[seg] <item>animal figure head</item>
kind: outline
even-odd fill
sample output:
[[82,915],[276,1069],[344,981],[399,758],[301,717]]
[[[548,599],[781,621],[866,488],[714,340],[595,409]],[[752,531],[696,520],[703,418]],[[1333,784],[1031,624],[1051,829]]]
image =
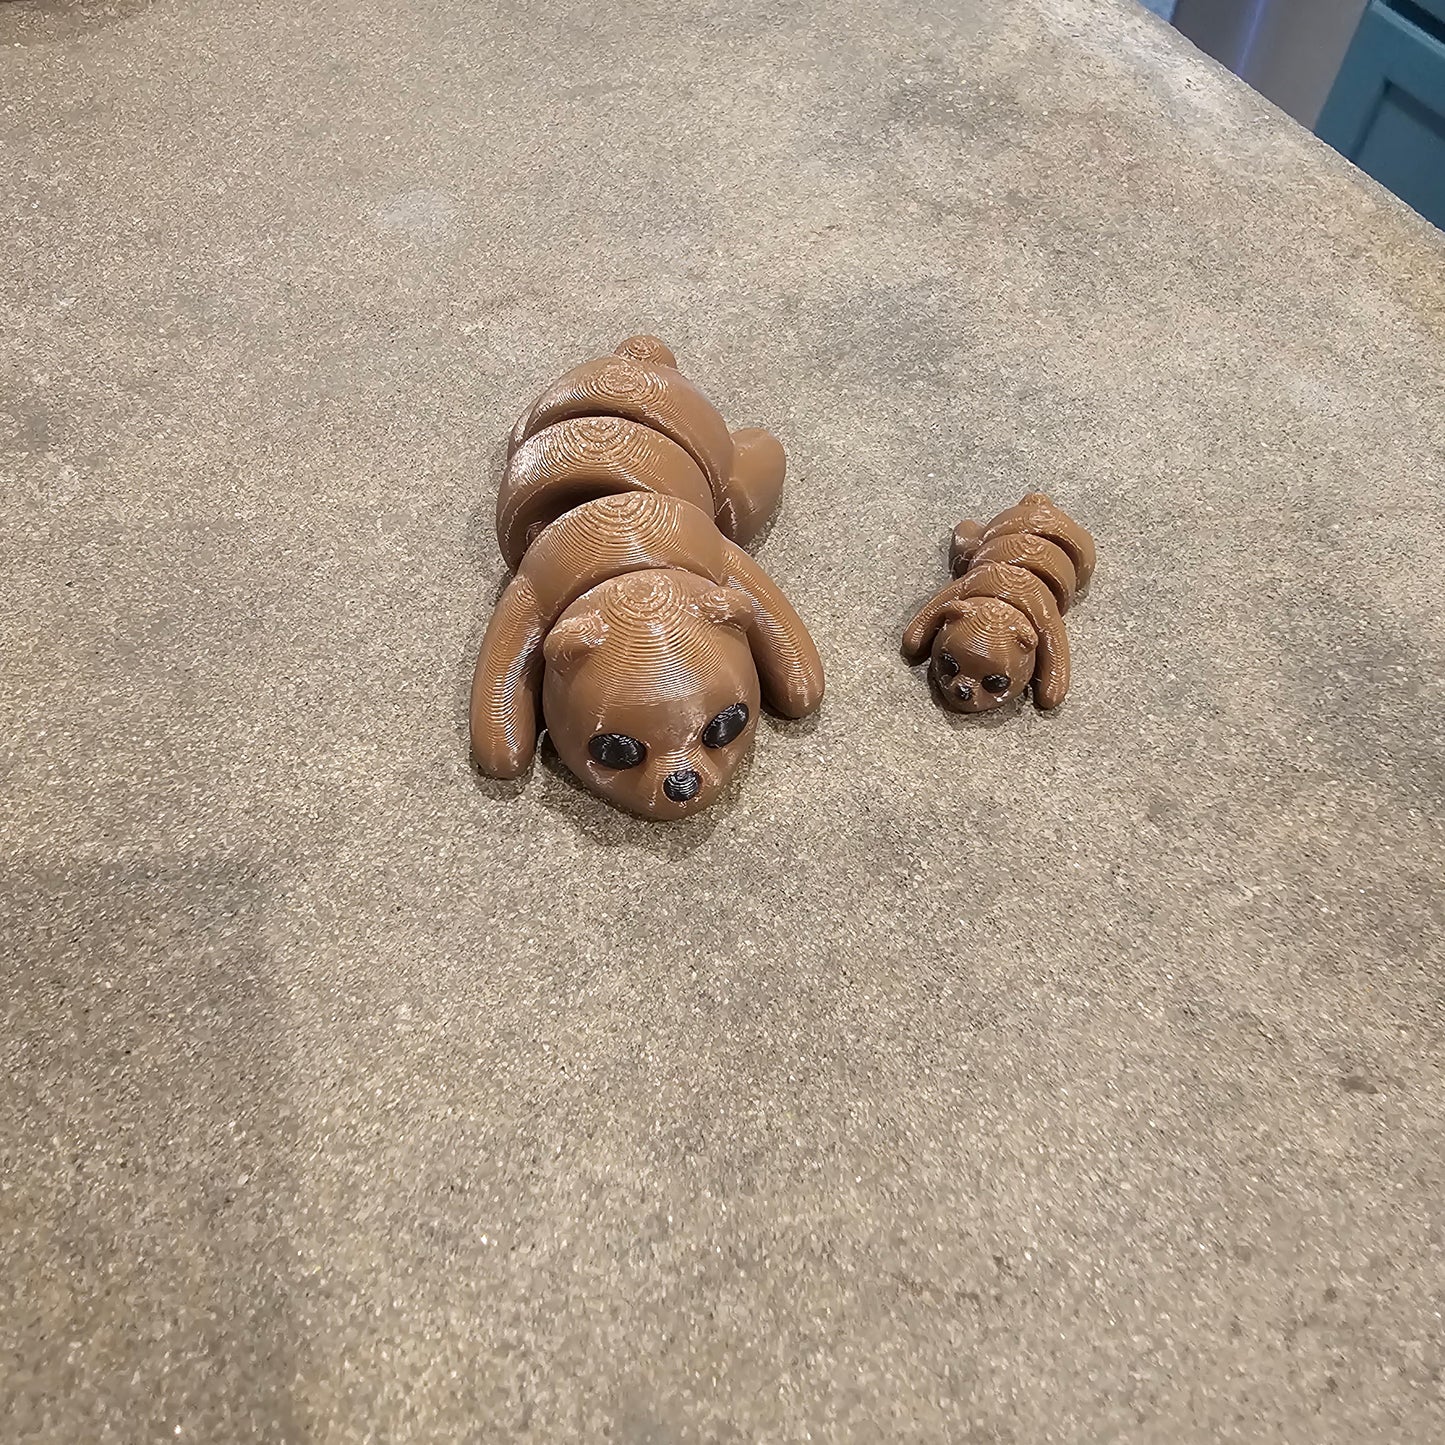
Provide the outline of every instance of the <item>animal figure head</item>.
[[1063,617],[1095,568],[1094,538],[1042,493],[1031,493],[984,525],[965,519],[955,528],[950,559],[956,579],[937,592],[905,626],[901,652],[911,664],[929,660],[929,675],[940,703],[951,712],[970,714],[986,712],[1018,696],[1031,685],[1036,706],[1046,711],[1063,702],[1069,686],[1069,648]]
[[751,750],[760,703],[760,682],[748,635],[757,620],[753,601],[743,592],[679,570],[656,569],[621,575],[590,589],[563,613],[545,639],[542,707],[547,730],[562,761],[587,788],[618,806],[647,818],[676,819],[697,812],[714,802]]
[[1027,688],[1035,673],[1038,635],[1026,616],[1015,607],[997,598],[980,597],[951,602],[943,610],[942,623],[931,648],[929,675],[941,705],[948,711],[969,714],[985,712],[1019,695]]

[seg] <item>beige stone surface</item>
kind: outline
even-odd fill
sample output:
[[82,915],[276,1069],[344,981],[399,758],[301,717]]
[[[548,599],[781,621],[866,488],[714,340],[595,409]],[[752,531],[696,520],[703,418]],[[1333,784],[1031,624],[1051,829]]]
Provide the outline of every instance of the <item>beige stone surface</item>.
[[[0,1394],[7,1442],[408,1441],[1422,1442],[1443,1438],[1441,468],[1445,439],[1445,249],[1441,237],[1141,11],[1095,0],[537,4],[7,0],[0,4],[0,913]],[[486,785],[468,772],[463,721],[470,662],[502,571],[489,531],[501,439],[528,394],[584,355],[643,328],[663,333],[733,421],[776,428],[793,458],[785,511],[760,554],[818,632],[831,690],[816,724],[765,728],[745,785],[696,824],[661,829],[608,811],[545,763],[523,785]],[[1098,579],[1071,622],[1077,681],[1060,713],[951,724],[895,654],[901,622],[943,579],[948,531],[1035,488],[1048,489],[1100,539]]]

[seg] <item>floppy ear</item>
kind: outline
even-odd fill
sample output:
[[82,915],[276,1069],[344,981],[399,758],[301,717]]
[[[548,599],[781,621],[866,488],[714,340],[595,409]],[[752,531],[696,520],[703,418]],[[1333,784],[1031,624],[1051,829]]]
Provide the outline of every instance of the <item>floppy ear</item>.
[[536,746],[538,698],[541,678],[541,650],[544,634],[544,619],[533,589],[523,577],[514,577],[499,600],[481,646],[474,675],[470,705],[470,734],[472,755],[481,771],[489,776],[506,779],[519,777],[530,765]]
[[904,658],[911,664],[919,663],[929,654],[950,605],[966,595],[962,578],[949,583],[931,598],[908,623],[903,634],[901,649]]
[[807,716],[821,704],[825,685],[821,657],[805,625],[772,579],[745,551],[724,539],[724,572],[728,590],[740,592],[753,607],[754,617],[747,632],[764,699],[778,714],[792,719]]
[[599,611],[560,620],[547,635],[543,648],[545,662],[549,668],[565,671],[590,652],[603,644],[608,632],[608,624]]
[[719,625],[730,626],[746,631],[757,622],[757,610],[751,598],[737,588],[727,587],[714,587],[698,597],[692,604],[692,610],[705,619]]

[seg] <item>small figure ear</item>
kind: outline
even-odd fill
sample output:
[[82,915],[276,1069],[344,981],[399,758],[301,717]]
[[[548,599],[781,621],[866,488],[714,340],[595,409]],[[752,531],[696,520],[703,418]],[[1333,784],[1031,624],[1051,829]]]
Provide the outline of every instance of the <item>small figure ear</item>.
[[1031,651],[1036,649],[1038,645],[1038,636],[1032,626],[1021,615],[1019,621],[1011,625],[1010,630],[1011,634],[1015,639],[1020,651]]
[[700,595],[692,604],[692,610],[704,619],[719,625],[731,626],[744,631],[752,627],[757,619],[757,613],[752,599],[736,588],[715,587]]
[[549,631],[543,646],[543,656],[548,667],[559,670],[566,670],[605,641],[609,625],[600,613],[593,612],[561,620]]

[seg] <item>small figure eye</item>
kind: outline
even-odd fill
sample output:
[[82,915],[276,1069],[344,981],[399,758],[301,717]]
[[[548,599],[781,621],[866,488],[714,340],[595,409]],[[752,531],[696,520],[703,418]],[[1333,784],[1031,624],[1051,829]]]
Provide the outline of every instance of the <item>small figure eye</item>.
[[959,671],[959,665],[951,653],[944,651],[939,654],[938,665],[939,672],[946,677],[951,677]]
[[723,710],[712,719],[702,731],[701,738],[705,748],[714,749],[726,746],[735,740],[746,727],[750,714],[746,703],[738,702]]
[[989,691],[1000,694],[1008,691],[1011,682],[1007,675],[993,674],[983,677],[982,682],[984,687]]
[[647,751],[645,745],[632,737],[622,734],[609,733],[593,735],[588,744],[589,755],[601,766],[615,770],[625,770],[637,767],[643,762]]

